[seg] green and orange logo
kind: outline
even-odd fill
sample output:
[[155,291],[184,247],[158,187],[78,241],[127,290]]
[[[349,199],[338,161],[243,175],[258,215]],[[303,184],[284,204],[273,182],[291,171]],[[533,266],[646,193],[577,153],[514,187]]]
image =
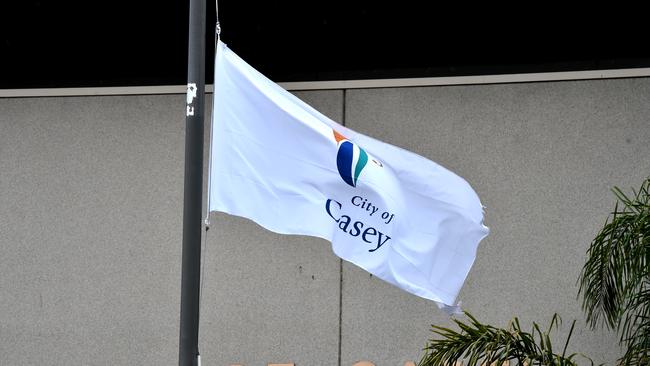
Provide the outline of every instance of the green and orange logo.
[[368,162],[368,154],[362,149],[350,141],[344,136],[333,130],[334,137],[338,145],[337,160],[337,165],[338,171],[342,179],[349,185],[355,188],[359,176]]

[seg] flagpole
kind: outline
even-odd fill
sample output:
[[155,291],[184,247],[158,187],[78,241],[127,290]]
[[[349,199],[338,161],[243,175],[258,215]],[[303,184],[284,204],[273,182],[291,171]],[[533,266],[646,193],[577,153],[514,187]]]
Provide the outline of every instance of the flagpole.
[[187,89],[185,153],[184,192],[183,223],[182,261],[179,351],[179,366],[196,366],[200,365],[198,347],[199,309],[200,276],[202,212],[203,158],[205,73],[205,56],[206,0],[190,0],[189,21],[188,56],[188,84]]

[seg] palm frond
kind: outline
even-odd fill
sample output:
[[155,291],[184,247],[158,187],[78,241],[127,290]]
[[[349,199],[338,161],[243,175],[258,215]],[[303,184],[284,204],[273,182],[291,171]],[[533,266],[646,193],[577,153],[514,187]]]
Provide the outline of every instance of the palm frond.
[[637,292],[647,274],[647,264],[649,263],[650,247],[648,240],[650,232],[650,177],[644,183],[639,191],[631,199],[618,188],[613,189],[614,193],[618,199],[610,221],[608,221],[592,242],[587,252],[588,259],[583,267],[579,280],[580,285],[579,293],[583,298],[583,309],[591,326],[595,327],[602,322],[610,328],[615,329],[620,325],[621,318],[626,308],[629,304],[629,295]]
[[573,323],[562,354],[554,354],[549,332],[560,326],[561,320],[559,316],[555,314],[547,331],[543,331],[538,324],[534,323],[532,332],[523,331],[517,318],[513,319],[507,328],[499,328],[479,322],[475,317],[465,311],[468,321],[464,322],[457,319],[453,320],[460,330],[458,331],[433,325],[432,332],[438,336],[430,341],[425,349],[425,353],[418,366],[445,366],[452,365],[459,361],[464,360],[468,366],[485,365],[495,364],[499,365],[507,361],[515,361],[519,365],[564,365],[569,366],[576,365],[574,359],[577,354],[566,355],[566,351],[573,329],[575,321]]
[[578,296],[582,296],[582,307],[592,328],[603,324],[609,328],[619,331],[622,343],[629,349],[621,361],[628,365],[636,365],[647,364],[648,360],[649,341],[648,320],[650,316],[650,242],[650,177],[644,181],[639,191],[634,191],[630,197],[617,187],[613,189],[617,202],[611,216],[611,221],[607,221],[603,228],[593,240],[587,252],[588,257],[578,280],[580,285]]

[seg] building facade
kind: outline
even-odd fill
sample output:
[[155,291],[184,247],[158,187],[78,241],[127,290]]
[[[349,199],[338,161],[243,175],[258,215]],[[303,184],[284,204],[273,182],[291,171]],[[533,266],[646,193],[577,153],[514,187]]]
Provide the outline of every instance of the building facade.
[[[184,143],[184,94],[151,94],[145,95],[63,96],[0,98],[0,365],[172,365],[178,363]],[[514,315],[527,325],[534,321],[547,325],[555,312],[565,320],[556,340],[562,345],[572,319],[578,319],[569,351],[586,353],[597,363],[613,363],[621,352],[614,332],[589,330],[580,309],[576,283],[589,244],[615,205],[611,187],[636,188],[650,173],[650,78],[638,78],[468,85],[332,89],[294,92],[298,97],[349,128],[425,156],[460,175],[472,185],[486,207],[485,221],[492,233],[481,242],[477,256],[460,296],[462,307],[484,322],[504,327]],[[200,346],[203,365],[261,365],[290,362],[300,365],[339,366],[369,359],[379,366],[403,365],[406,360],[418,360],[431,334],[429,324],[450,325],[450,319],[431,302],[409,294],[334,256],[328,242],[317,238],[276,235],[245,219],[214,213],[203,251],[205,262],[201,312]]]

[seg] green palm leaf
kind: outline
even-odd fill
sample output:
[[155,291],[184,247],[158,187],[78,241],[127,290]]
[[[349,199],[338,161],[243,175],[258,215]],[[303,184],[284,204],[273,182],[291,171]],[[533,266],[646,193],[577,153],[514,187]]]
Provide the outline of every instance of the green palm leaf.
[[602,325],[620,331],[621,343],[627,347],[627,352],[620,361],[626,365],[647,365],[649,353],[650,317],[650,272],[648,268],[650,261],[650,177],[644,181],[639,190],[631,198],[618,188],[612,189],[618,200],[611,216],[611,221],[607,221],[605,225],[592,242],[587,252],[588,258],[582,270],[579,280],[580,285],[579,293],[582,297],[582,307],[592,328]]
[[519,365],[527,364],[532,366],[537,365],[570,366],[577,365],[574,360],[576,354],[565,355],[575,322],[572,323],[562,354],[554,354],[550,339],[550,332],[560,325],[561,319],[555,314],[547,331],[543,331],[535,322],[531,333],[523,331],[517,318],[513,319],[507,328],[499,328],[479,322],[475,317],[465,311],[468,321],[464,322],[457,319],[452,319],[460,330],[458,331],[438,326],[432,324],[432,332],[438,336],[431,340],[425,349],[425,354],[417,366],[448,366],[464,360],[468,366],[495,364],[500,365],[506,361],[514,361]]

